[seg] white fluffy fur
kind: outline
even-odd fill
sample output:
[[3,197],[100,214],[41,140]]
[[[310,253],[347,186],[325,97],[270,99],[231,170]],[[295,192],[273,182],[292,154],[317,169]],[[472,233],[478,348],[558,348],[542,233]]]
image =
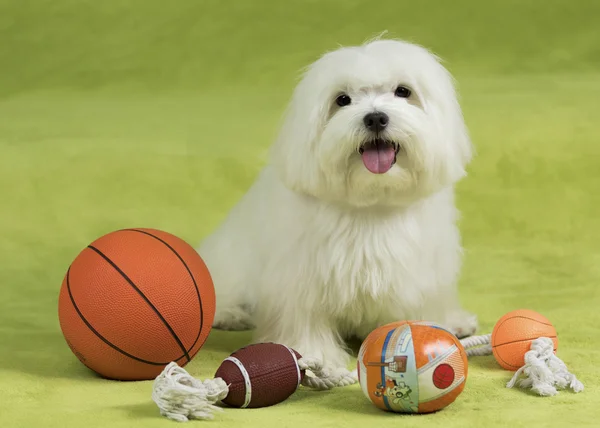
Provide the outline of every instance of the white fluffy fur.
[[[271,161],[217,231],[206,239],[199,251],[213,275],[217,296],[216,328],[241,329],[256,327],[255,341],[282,342],[304,355],[324,359],[326,364],[344,367],[348,361],[343,338],[354,336],[361,338],[383,323],[407,319],[425,319],[441,323],[462,337],[476,332],[477,318],[461,309],[455,284],[460,270],[461,248],[452,186],[463,177],[471,155],[471,144],[449,72],[426,50],[413,44],[390,40],[377,40],[358,47],[342,48],[324,55],[310,67],[295,90],[280,133],[273,147]],[[401,145],[396,164],[386,174],[373,174],[364,167],[357,149],[370,137],[362,118],[372,111],[386,112],[391,120],[383,136]],[[398,85],[407,85],[413,92],[408,99],[393,95]],[[339,108],[334,100],[342,92],[351,96],[352,104]]]

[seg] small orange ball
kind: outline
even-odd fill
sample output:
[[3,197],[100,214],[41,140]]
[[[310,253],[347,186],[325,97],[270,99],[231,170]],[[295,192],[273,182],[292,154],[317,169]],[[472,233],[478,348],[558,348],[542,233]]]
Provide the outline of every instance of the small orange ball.
[[525,364],[524,359],[525,353],[529,351],[531,346],[532,341],[540,337],[547,337],[553,340],[554,346],[554,352],[556,352],[558,344],[557,333],[554,327],[546,317],[534,311],[525,309],[520,309],[505,314],[496,324],[492,332],[491,343],[494,356],[496,360],[505,370],[516,371]]

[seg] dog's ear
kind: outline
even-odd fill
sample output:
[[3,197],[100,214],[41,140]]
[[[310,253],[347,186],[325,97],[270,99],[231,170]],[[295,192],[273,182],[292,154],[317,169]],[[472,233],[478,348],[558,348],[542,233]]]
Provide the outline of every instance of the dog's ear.
[[438,61],[437,78],[431,79],[437,83],[432,89],[432,99],[436,100],[430,107],[436,111],[432,112],[437,126],[437,131],[444,146],[437,163],[441,169],[439,178],[447,182],[453,182],[458,180],[466,174],[466,168],[473,156],[474,150],[458,98],[454,78],[442,64]]
[[326,122],[328,109],[328,101],[322,91],[319,91],[314,76],[309,71],[296,88],[288,105],[279,134],[271,150],[272,162],[280,178],[290,189],[307,194],[314,194],[322,183],[323,173],[316,159],[317,144]]
[[449,88],[448,90],[451,94],[446,101],[451,104],[445,107],[448,111],[449,116],[452,122],[450,125],[452,132],[452,143],[456,151],[457,157],[464,169],[469,164],[472,159],[474,153],[474,149],[472,143],[464,118],[462,110],[455,87],[455,82],[452,76],[448,72]]

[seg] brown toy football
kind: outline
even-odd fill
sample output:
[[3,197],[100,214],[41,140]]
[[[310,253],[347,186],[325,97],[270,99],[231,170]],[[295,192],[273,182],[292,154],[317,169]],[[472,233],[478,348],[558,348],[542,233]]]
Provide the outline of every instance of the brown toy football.
[[305,375],[305,371],[299,368],[298,361],[301,357],[299,353],[283,345],[272,343],[263,343],[248,346],[240,349],[224,360],[216,372],[214,377],[223,379],[228,386],[229,392],[222,402],[232,407],[243,408],[256,408],[274,405],[284,401],[296,391]]
[[[222,408],[215,405],[219,401],[231,407],[242,408],[257,408],[275,405],[285,400],[295,392],[301,384],[310,388],[321,390],[350,385],[357,382],[356,374],[345,369],[325,370],[322,362],[314,359],[304,359],[298,352],[284,345],[272,343],[258,343],[239,349],[224,360],[215,373],[215,378],[202,381],[197,380],[175,362],[171,362],[154,381],[152,398],[159,408],[162,415],[177,421],[187,421],[191,419],[212,419],[214,411],[222,411]],[[305,375],[306,370],[310,370],[311,376]]]

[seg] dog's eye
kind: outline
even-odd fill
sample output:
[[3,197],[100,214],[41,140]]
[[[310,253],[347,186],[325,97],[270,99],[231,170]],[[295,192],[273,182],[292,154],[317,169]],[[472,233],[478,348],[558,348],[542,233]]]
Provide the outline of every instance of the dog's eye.
[[336,104],[341,107],[351,104],[351,99],[348,95],[344,94],[340,94],[336,99]]
[[404,86],[398,86],[396,90],[395,91],[395,96],[402,98],[406,98],[410,97],[411,94],[411,90],[408,88]]

